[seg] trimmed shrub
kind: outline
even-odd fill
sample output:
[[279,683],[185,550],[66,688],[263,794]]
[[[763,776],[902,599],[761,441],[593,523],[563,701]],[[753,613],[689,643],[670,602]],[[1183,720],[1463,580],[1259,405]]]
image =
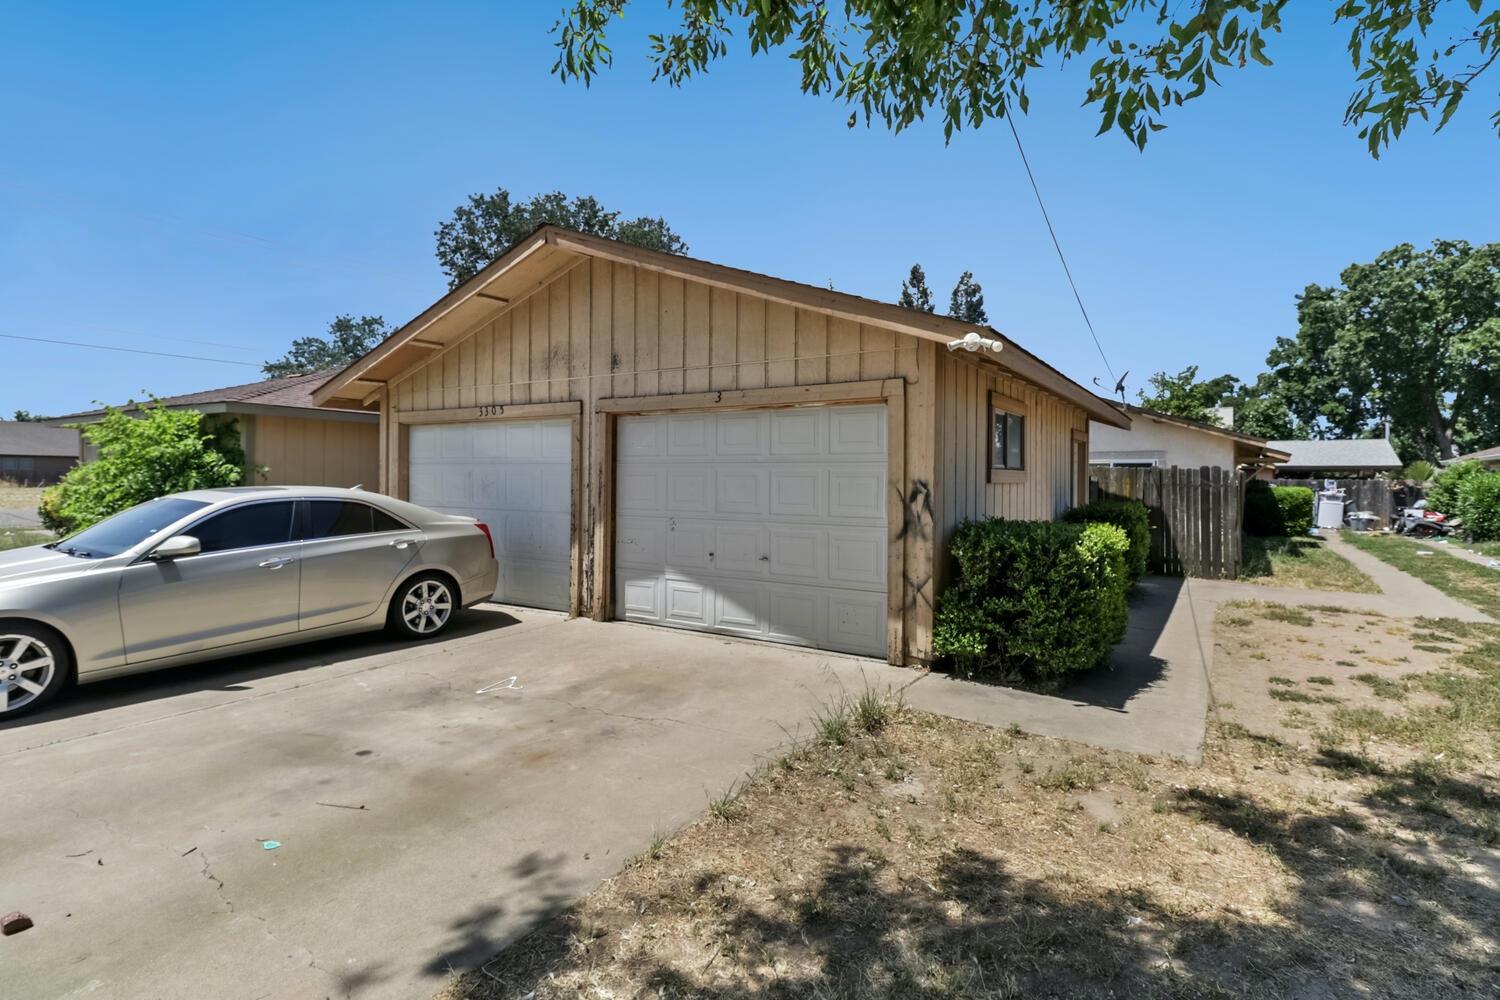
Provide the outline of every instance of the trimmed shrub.
[[1500,540],[1500,471],[1486,471],[1466,477],[1459,489],[1458,508],[1464,531],[1475,541],[1489,541]]
[[1484,474],[1484,468],[1478,461],[1471,460],[1455,463],[1444,468],[1436,474],[1426,495],[1429,509],[1451,516],[1463,516],[1460,512],[1460,494],[1464,485],[1470,478]]
[[1245,504],[1245,531],[1258,537],[1296,536],[1308,534],[1312,526],[1315,494],[1309,487],[1273,486],[1262,481],[1252,480],[1248,485]]
[[1009,521],[996,519],[964,523],[955,533],[950,548],[956,568],[953,581],[936,602],[933,649],[966,676],[1022,677],[1033,680],[1052,680],[1100,665],[1124,634],[1127,615],[1125,595],[1130,582],[1125,564],[1129,545],[1124,531],[1113,525]]
[[1065,511],[1061,520],[1070,523],[1098,523],[1111,524],[1122,529],[1130,546],[1126,556],[1126,566],[1129,579],[1133,584],[1146,574],[1151,536],[1148,508],[1138,500],[1098,500]]

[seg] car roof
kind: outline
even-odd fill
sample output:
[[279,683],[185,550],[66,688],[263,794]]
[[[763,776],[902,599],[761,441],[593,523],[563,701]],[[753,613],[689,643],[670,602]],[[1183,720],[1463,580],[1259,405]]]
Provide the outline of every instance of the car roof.
[[274,498],[278,493],[292,498],[324,497],[339,499],[358,499],[368,501],[380,497],[362,489],[318,486],[238,486],[186,491],[172,495],[179,497],[215,503],[254,497]]

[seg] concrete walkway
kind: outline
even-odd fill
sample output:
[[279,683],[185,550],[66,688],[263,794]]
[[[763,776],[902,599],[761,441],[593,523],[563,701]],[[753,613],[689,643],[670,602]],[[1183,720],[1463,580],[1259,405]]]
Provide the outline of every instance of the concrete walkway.
[[1136,753],[1173,756],[1195,763],[1200,759],[1209,697],[1209,666],[1213,643],[1211,606],[1205,614],[1192,597],[1196,581],[1150,576],[1142,581],[1133,602],[1126,637],[1113,653],[1109,668],[1051,696],[960,679],[944,674],[928,674],[904,690],[905,702],[914,707],[996,727],[1015,725],[1031,733]]
[[[1390,604],[1386,613],[1399,616],[1449,617],[1467,621],[1488,622],[1490,618],[1473,607],[1456,600],[1434,587],[1350,544],[1336,534],[1323,536],[1331,551],[1342,556],[1374,580]],[[1325,600],[1320,603],[1341,603],[1334,600]]]

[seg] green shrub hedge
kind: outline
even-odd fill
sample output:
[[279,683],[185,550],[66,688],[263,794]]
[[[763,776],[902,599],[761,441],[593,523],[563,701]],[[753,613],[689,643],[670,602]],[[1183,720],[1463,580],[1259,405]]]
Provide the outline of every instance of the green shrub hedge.
[[1491,541],[1500,540],[1500,471],[1486,471],[1466,477],[1459,489],[1457,508],[1465,532],[1475,541]]
[[1245,532],[1260,537],[1295,536],[1306,535],[1312,527],[1315,493],[1309,487],[1273,486],[1262,481],[1252,480],[1248,485],[1245,504]]
[[1470,460],[1454,463],[1445,467],[1436,474],[1426,494],[1429,509],[1451,516],[1462,516],[1462,504],[1461,497],[1465,484],[1472,478],[1486,474],[1483,466],[1479,461]]
[[1129,547],[1126,557],[1127,574],[1132,583],[1144,576],[1147,571],[1151,537],[1148,508],[1138,500],[1099,500],[1065,511],[1061,520],[1070,523],[1098,523],[1111,524],[1122,529],[1126,536]]
[[934,650],[967,676],[1021,677],[1046,681],[1100,665],[1124,634],[1127,614],[1125,594],[1130,583],[1125,560],[1130,546],[1124,531],[1113,525],[992,520],[968,522],[956,531],[950,546],[955,568],[954,579],[939,598],[935,611]]

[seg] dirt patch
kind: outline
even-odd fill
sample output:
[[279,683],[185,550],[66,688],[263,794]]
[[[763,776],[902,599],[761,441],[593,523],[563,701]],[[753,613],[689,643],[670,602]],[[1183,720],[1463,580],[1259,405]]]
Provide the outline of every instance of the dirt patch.
[[[1385,619],[1328,610],[1308,610],[1305,626],[1275,621],[1258,606],[1225,609],[1237,619],[1216,658],[1214,681],[1220,700],[1201,767],[1099,750],[897,708],[865,725],[820,726],[820,738],[754,776],[731,806],[667,839],[584,899],[445,991],[444,998],[663,997],[1278,997],[1442,997],[1494,995],[1500,981],[1500,797],[1495,788],[1493,736],[1471,735],[1461,767],[1393,737],[1372,738],[1333,722],[1333,713],[1376,697],[1353,673],[1423,669],[1396,661],[1411,638]],[[1341,701],[1290,705],[1260,693],[1273,672],[1295,679],[1293,688],[1334,692]],[[1423,663],[1453,672],[1463,656],[1500,636],[1454,637],[1456,653]],[[1279,718],[1292,708],[1324,720],[1319,741]],[[1236,675],[1259,679],[1241,695],[1246,711],[1221,691]],[[1250,658],[1252,635],[1276,664]]]

